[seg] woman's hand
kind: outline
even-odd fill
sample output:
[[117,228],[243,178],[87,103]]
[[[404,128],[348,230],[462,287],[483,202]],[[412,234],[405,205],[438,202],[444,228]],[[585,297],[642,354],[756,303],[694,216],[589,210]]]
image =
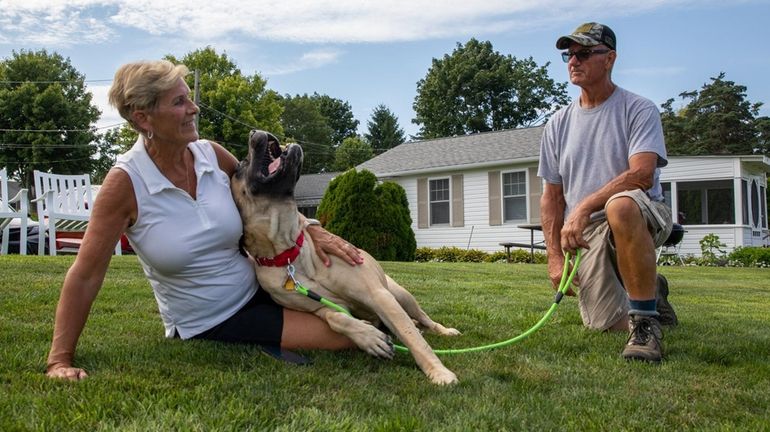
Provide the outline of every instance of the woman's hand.
[[45,373],[49,378],[62,379],[73,381],[78,381],[86,378],[89,376],[84,369],[68,366],[53,366]]
[[354,246],[340,237],[329,232],[317,225],[312,225],[305,228],[313,241],[315,248],[317,254],[327,267],[331,265],[331,261],[328,255],[329,254],[339,257],[352,266],[358,265],[363,263],[363,257],[358,249]]

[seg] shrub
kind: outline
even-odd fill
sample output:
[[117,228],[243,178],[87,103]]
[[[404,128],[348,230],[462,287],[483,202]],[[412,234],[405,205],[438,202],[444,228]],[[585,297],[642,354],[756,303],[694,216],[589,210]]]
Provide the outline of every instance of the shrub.
[[770,248],[760,247],[738,247],[733,252],[728,255],[728,259],[731,265],[734,265],[748,267],[770,267]]
[[412,229],[406,194],[402,187],[389,181],[378,186],[376,177],[370,171],[351,169],[331,181],[318,209],[318,217],[327,230],[342,237],[368,252],[376,259],[390,261],[414,261],[416,244]]

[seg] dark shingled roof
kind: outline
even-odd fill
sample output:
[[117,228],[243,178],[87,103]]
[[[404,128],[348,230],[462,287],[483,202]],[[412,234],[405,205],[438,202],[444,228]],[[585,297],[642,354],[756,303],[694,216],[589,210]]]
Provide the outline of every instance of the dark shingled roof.
[[298,206],[306,206],[317,205],[321,200],[330,181],[341,173],[339,172],[330,172],[332,173],[309,174],[303,174],[298,181],[295,188],[295,195]]
[[486,165],[504,164],[523,159],[533,159],[538,157],[540,141],[543,130],[542,126],[481,133],[469,135],[403,143],[356,167],[360,170],[365,168],[378,176],[434,171],[443,168],[459,168]]

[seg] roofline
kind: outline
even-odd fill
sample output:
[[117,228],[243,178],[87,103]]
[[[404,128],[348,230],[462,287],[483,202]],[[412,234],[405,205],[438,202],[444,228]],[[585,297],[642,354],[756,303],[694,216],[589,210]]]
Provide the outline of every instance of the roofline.
[[[502,160],[462,165],[449,165],[438,167],[434,167],[426,169],[418,169],[407,171],[401,171],[381,173],[374,173],[378,177],[385,177],[389,178],[404,177],[422,174],[433,174],[438,172],[455,171],[463,171],[473,169],[480,169],[504,165],[509,165],[513,163],[518,163],[539,162],[539,156],[530,156],[530,157],[507,160]],[[368,169],[370,172],[375,172],[369,169]]]

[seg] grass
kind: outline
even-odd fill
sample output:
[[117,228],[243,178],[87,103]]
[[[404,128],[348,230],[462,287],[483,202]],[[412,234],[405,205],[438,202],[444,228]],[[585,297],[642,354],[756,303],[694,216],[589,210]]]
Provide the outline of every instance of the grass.
[[[252,347],[193,341],[165,340],[154,297],[134,256],[115,257],[80,342],[75,363],[89,371],[90,379],[76,383],[49,380],[42,374],[49,345],[58,291],[72,257],[0,256],[0,430],[101,431],[160,431],[263,430],[290,431],[685,430],[769,430],[767,408],[770,404],[770,338],[767,331],[770,312],[770,269],[666,267],[661,270],[671,282],[671,300],[679,315],[681,325],[665,332],[666,361],[660,366],[624,362],[618,355],[627,336],[594,332],[582,328],[575,298],[566,298],[544,329],[519,344],[489,352],[442,357],[445,364],[459,376],[460,385],[444,388],[429,384],[410,356],[400,354],[392,361],[378,361],[359,352],[305,352],[315,363],[311,366],[293,366],[271,359]],[[434,348],[457,348],[480,345],[513,337],[533,325],[549,307],[552,297],[542,264],[383,263],[388,273],[414,293],[433,318],[463,331],[462,337],[451,339],[427,336]]]

